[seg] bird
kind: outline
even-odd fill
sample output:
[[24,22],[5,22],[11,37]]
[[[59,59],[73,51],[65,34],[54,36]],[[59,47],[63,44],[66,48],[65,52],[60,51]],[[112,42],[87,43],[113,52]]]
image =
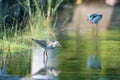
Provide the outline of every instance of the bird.
[[95,25],[96,33],[95,43],[96,49],[96,53],[94,57],[89,57],[88,60],[88,67],[92,68],[93,69],[101,69],[100,63],[98,57],[97,58],[98,50],[98,41],[97,43],[98,39],[98,28],[97,24],[99,23],[102,18],[102,14],[98,14],[94,13],[96,14],[88,14],[87,17],[89,22]]
[[[48,50],[54,49],[59,46],[61,46],[59,42],[57,41],[52,41],[42,40],[32,39],[32,41],[36,42],[38,45],[44,49],[46,49],[44,51],[43,60],[44,58],[43,62],[46,63],[47,63],[48,56],[47,51]],[[47,58],[45,62],[45,54]]]
[[97,13],[93,14],[89,13],[87,16],[88,19],[87,20],[91,23],[95,25],[96,31],[96,38],[97,40],[98,29],[97,25],[102,18],[102,14],[95,14]]
[[102,14],[93,14],[89,13],[87,16],[88,19],[87,20],[91,23],[95,25],[96,31],[96,38],[97,40],[98,29],[97,25],[102,18]]
[[89,21],[93,24],[98,24],[98,23],[101,19],[102,18],[102,14],[88,14],[87,16]]
[[97,39],[98,33],[98,29],[97,25],[102,18],[102,14],[95,14],[97,13],[93,14],[89,13],[87,16],[87,17],[90,22],[90,23],[95,24],[96,32],[96,47],[97,45]]

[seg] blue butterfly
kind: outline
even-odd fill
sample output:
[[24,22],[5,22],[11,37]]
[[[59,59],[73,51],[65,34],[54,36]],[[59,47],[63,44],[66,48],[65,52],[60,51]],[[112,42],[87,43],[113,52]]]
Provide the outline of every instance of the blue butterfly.
[[101,19],[102,18],[102,14],[88,14],[88,16],[87,16],[89,21],[93,24],[97,24]]

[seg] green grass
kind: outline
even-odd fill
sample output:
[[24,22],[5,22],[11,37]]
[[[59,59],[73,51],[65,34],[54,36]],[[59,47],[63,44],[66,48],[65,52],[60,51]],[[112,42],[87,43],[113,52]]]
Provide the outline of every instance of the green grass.
[[[29,17],[27,23],[25,27],[26,28],[22,30],[17,28],[20,26],[16,23],[12,28],[5,28],[5,26],[3,26],[4,28],[4,30],[2,30],[2,26],[0,24],[0,59],[1,57],[0,62],[3,61],[4,65],[7,66],[7,73],[10,75],[19,75],[23,76],[30,75],[31,65],[31,50],[30,50],[32,46],[32,38],[39,39],[43,39],[50,40],[52,38],[56,38],[56,36],[53,30],[54,29],[55,29],[56,24],[56,20],[53,20],[56,11],[58,7],[61,3],[64,0],[57,0],[56,4],[55,2],[55,7],[52,7],[52,0],[48,0],[48,4],[46,6],[46,11],[41,7],[39,7],[37,0],[33,0],[35,4],[34,3],[35,8],[35,12],[33,12],[31,7],[30,6],[30,2],[29,0],[25,0],[23,3],[19,2],[19,4],[20,4],[24,7],[24,11],[27,13],[28,11],[27,17]],[[2,63],[0,63],[0,66],[2,66]],[[5,18],[7,15],[4,17]],[[17,5],[16,3],[15,5]]]
[[[35,12],[31,11],[33,10],[30,5],[30,1],[28,0],[26,0],[22,2],[19,1],[18,4],[21,4],[24,8],[24,12],[28,12],[27,16],[29,17],[25,28],[22,32],[22,30],[18,30],[17,27],[19,27],[19,25],[17,24],[14,26],[11,27],[15,27],[14,31],[13,32],[13,28],[8,29],[10,28],[4,30],[4,32],[1,28],[0,37],[0,49],[4,50],[2,51],[7,51],[16,52],[23,49],[27,49],[31,47],[32,45],[31,46],[32,42],[31,40],[32,38],[41,39],[48,39],[48,40],[52,38],[55,38],[56,36],[53,30],[53,27],[55,30],[55,26],[56,22],[55,19],[53,23],[53,20],[52,20],[58,7],[61,3],[64,0],[57,0],[55,4],[55,7],[52,7],[52,0],[48,0],[48,4],[46,4],[47,8],[46,6],[46,12],[42,7],[38,7],[40,6],[38,1],[34,0],[33,0],[35,8]],[[5,18],[7,16],[6,14]],[[15,5],[17,5],[16,3]],[[2,27],[1,25],[0,27]]]

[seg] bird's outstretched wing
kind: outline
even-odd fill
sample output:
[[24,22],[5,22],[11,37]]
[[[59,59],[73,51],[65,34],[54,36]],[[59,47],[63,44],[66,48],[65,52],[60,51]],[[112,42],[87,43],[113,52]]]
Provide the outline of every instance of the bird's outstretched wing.
[[47,41],[43,40],[41,40],[31,39],[39,45],[43,47],[46,47],[47,45]]

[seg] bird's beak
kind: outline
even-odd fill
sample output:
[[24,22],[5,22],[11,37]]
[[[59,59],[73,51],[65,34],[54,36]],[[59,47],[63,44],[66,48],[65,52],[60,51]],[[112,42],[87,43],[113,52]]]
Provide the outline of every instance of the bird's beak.
[[60,47],[63,47],[61,46],[63,45],[59,44]]

